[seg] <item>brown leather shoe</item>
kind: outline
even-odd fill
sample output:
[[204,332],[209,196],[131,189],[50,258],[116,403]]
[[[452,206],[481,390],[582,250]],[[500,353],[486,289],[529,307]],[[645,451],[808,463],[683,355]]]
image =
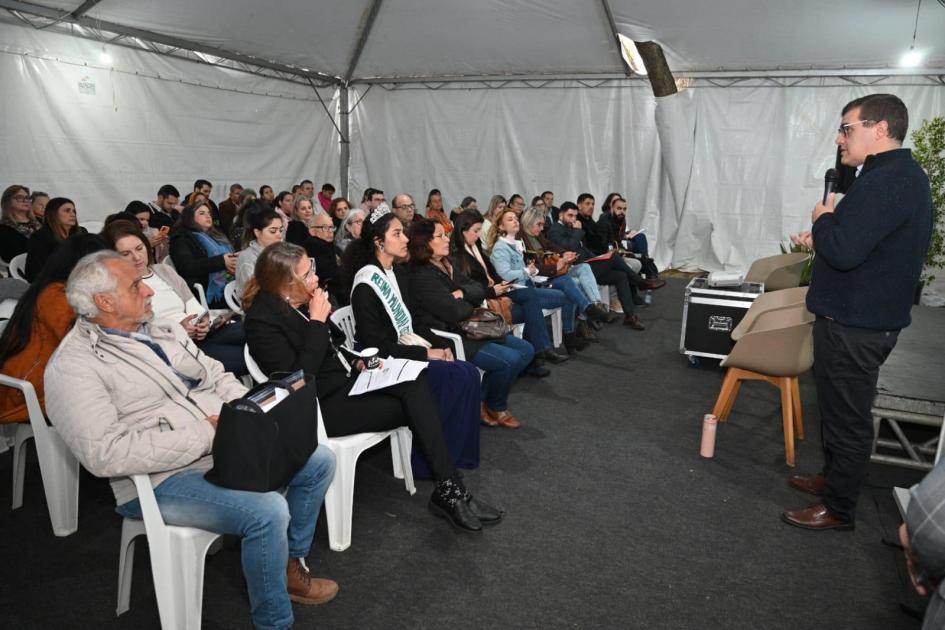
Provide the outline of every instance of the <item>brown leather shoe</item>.
[[298,603],[314,605],[322,604],[331,600],[337,595],[339,588],[337,583],[333,580],[313,577],[309,572],[306,566],[297,558],[291,558],[288,563],[287,572],[288,592],[290,600]]
[[791,487],[816,496],[822,496],[825,483],[824,475],[818,474],[814,476],[791,475],[788,480],[788,483]]
[[492,413],[495,414],[495,419],[500,426],[512,429],[516,429],[521,426],[521,422],[516,419],[510,412],[506,411],[497,412],[493,411]]
[[486,426],[494,427],[500,425],[496,417],[496,413],[489,409],[483,401],[481,404],[481,423]]
[[788,524],[798,527],[811,530],[821,530],[834,529],[847,531],[855,529],[852,521],[842,519],[830,513],[823,503],[818,503],[802,509],[782,512],[782,520]]
[[635,315],[625,315],[623,325],[631,328],[638,331],[646,330],[641,320]]
[[647,290],[656,290],[661,288],[665,286],[667,281],[664,280],[648,278],[650,279],[644,279],[643,288]]

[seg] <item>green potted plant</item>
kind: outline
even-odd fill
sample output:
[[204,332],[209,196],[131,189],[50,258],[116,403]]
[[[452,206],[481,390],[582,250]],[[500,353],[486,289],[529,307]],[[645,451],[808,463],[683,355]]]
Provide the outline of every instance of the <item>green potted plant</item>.
[[945,210],[945,117],[936,117],[926,121],[912,133],[913,147],[913,156],[922,166],[929,178],[931,187],[933,211],[933,226],[930,246],[926,256],[917,294],[921,292],[921,286],[935,278],[932,272],[945,266],[945,222],[942,215]]

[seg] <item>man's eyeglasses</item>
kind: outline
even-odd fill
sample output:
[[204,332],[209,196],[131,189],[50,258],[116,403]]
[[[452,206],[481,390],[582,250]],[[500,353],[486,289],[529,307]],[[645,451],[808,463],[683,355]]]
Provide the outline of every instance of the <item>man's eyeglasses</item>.
[[331,225],[324,225],[320,226],[314,226],[314,229],[332,232],[336,231],[336,230],[335,226]]
[[396,206],[396,208],[401,209],[410,209],[415,210],[417,206],[413,203],[409,204],[403,204]]
[[850,132],[851,128],[857,125],[867,123],[874,123],[875,121],[867,119],[863,120],[857,121],[850,123],[845,123],[840,125],[837,131],[838,134],[848,137]]

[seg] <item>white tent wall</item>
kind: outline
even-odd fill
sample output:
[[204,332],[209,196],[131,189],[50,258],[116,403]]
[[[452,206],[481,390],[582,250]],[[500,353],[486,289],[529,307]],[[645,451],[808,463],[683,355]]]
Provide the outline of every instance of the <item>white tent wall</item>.
[[600,200],[610,191],[629,193],[631,223],[655,228],[659,205],[659,145],[653,115],[655,100],[647,83],[636,87],[580,89],[513,89],[383,90],[375,85],[353,112],[351,119],[352,152],[350,176],[352,196],[359,195],[368,186],[384,188],[388,198],[400,191],[412,194],[421,206],[431,188],[441,189],[446,207],[456,207],[464,196],[473,195],[484,211],[492,195],[522,194],[527,200],[547,189],[555,191],[556,204],[590,191]]
[[[0,122],[0,171],[4,187],[14,182],[75,200],[81,220],[100,220],[135,199],[150,201],[160,186],[171,182],[186,194],[197,177],[213,181],[215,199],[225,198],[229,184],[236,182],[254,189],[267,182],[278,192],[303,178],[337,180],[339,176],[338,134],[310,87],[116,46],[105,47],[112,60],[106,67],[100,60],[104,45],[88,40],[0,23],[0,80],[4,86]],[[333,114],[337,96],[333,89],[320,91]]]
[[679,181],[671,188],[665,152],[656,128],[655,100],[648,87],[622,85],[610,87],[487,89],[372,89],[352,113],[351,196],[355,203],[366,186],[385,188],[388,199],[398,192],[410,192],[421,206],[430,188],[441,188],[446,206],[456,206],[463,196],[473,195],[484,210],[491,195],[519,193],[529,199],[547,188],[555,192],[557,205],[586,191],[595,195],[599,204],[611,190],[628,195],[630,226],[646,227],[659,266],[692,269],[746,269],[753,259],[777,253],[788,235],[809,228],[811,210],[823,191],[823,172],[835,164],[835,132],[844,103],[870,93],[891,92],[900,96],[910,109],[911,131],[924,119],[945,113],[945,87],[906,85],[875,87],[693,87],[671,98],[684,102],[666,115],[667,125],[682,132],[683,151],[689,151],[686,134],[692,134],[691,157],[683,156]]

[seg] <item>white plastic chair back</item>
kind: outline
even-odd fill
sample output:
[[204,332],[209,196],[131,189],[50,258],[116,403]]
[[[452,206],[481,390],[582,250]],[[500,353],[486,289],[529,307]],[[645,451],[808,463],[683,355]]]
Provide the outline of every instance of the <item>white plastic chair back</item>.
[[18,302],[18,300],[9,298],[0,301],[0,333],[1,335],[6,326],[8,321],[12,316]]
[[14,441],[13,484],[12,510],[22,506],[26,459],[25,443],[29,438],[34,438],[45,493],[53,531],[56,536],[67,536],[77,531],[79,464],[56,430],[47,424],[33,386],[31,382],[0,374],[0,385],[20,390],[24,395],[30,420],[30,424],[20,423],[16,425]]
[[27,254],[23,253],[16,256],[9,262],[9,271],[10,277],[19,279],[28,282],[25,277],[25,269]]
[[203,308],[209,310],[209,307],[205,291],[203,285],[199,283],[195,283],[193,288],[197,291],[198,300]]
[[163,520],[147,473],[130,476],[135,484],[144,520],[123,519],[119,567],[117,616],[129,610],[131,581],[133,572],[135,538],[143,534],[147,535],[151,559],[152,574],[162,630],[199,630],[201,623],[205,555],[210,547],[220,534],[200,529],[167,525]]
[[458,334],[436,329],[431,329],[432,333],[450,340],[454,347],[454,358],[465,362],[466,358],[461,336]]
[[235,293],[236,285],[236,281],[231,281],[224,286],[224,298],[228,308],[232,311],[242,315],[243,313],[240,302]]
[[559,347],[563,342],[563,322],[562,318],[561,307],[557,307],[553,309],[543,309],[543,315],[546,317],[551,317],[552,329],[552,339],[554,347]]
[[[351,545],[353,510],[353,494],[357,460],[362,452],[390,437],[394,477],[405,481],[406,490],[412,495],[416,492],[410,460],[412,445],[412,434],[408,427],[400,427],[393,430],[328,438],[319,405],[317,412],[317,428],[318,442],[332,450],[336,457],[336,468],[333,480],[326,493],[325,502],[325,511],[328,528],[330,548],[335,551],[343,551]],[[251,375],[260,383],[268,380],[261,371],[249,352],[248,346],[244,346],[244,357]]]
[[104,221],[85,221],[80,223],[81,227],[85,228],[89,234],[99,234],[104,227]]
[[9,271],[9,263],[1,258],[0,259],[0,277],[8,277]]
[[257,383],[261,384],[267,382],[268,378],[255,361],[251,355],[247,344],[244,344],[244,361],[251,376]]
[[345,348],[354,349],[356,325],[352,307],[347,306],[338,309],[330,314],[330,320],[343,331],[345,335]]

